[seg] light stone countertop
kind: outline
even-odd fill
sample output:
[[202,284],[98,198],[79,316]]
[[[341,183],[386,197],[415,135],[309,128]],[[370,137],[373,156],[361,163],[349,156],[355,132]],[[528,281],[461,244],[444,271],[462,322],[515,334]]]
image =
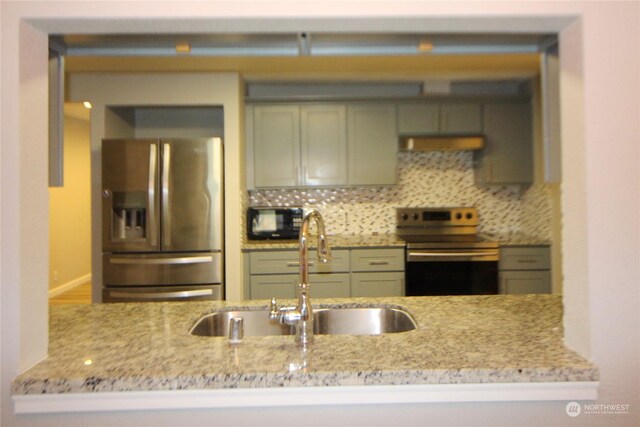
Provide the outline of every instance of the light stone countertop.
[[51,306],[49,357],[17,378],[12,386],[14,395],[130,391],[327,386],[370,385],[551,382],[598,381],[598,372],[596,367],[563,345],[561,297],[550,295],[497,295],[493,296],[429,297],[365,299],[313,299],[314,306],[346,306],[354,304],[402,306],[412,314],[418,323],[418,330],[378,336],[318,335],[307,353],[298,349],[291,336],[246,337],[242,343],[232,346],[223,337],[200,337],[188,335],[188,330],[200,316],[220,308],[243,307],[266,308],[266,301],[250,301],[238,303],[212,302],[135,303],[57,306]]
[[[354,234],[346,234],[342,235],[328,235],[331,248],[339,249],[350,248],[386,248],[393,247],[404,248],[406,242],[400,239],[394,234],[372,234],[368,235]],[[299,244],[298,240],[244,240],[242,247],[243,251],[273,250],[280,249],[299,249]],[[311,247],[315,247],[316,243],[315,235],[309,239]]]
[[[329,240],[331,247],[337,249],[380,248],[405,248],[406,242],[393,234],[361,235],[346,235],[341,235],[329,236]],[[491,240],[498,241],[501,246],[542,246],[551,245],[550,241],[539,237],[517,233],[481,233],[486,239]],[[298,240],[245,240],[242,245],[243,252],[274,250],[298,249],[299,245]],[[315,247],[315,238],[311,238],[310,243],[311,247]]]

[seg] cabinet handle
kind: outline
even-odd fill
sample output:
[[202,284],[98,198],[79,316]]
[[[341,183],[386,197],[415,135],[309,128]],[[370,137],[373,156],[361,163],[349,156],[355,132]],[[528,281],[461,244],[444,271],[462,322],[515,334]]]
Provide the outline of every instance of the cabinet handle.
[[520,263],[531,264],[538,263],[538,261],[537,260],[525,259],[518,259],[517,262]]
[[[287,267],[298,267],[300,266],[300,262],[298,261],[287,261],[286,264]],[[316,262],[312,261],[308,261],[308,266],[314,266]]]
[[378,259],[380,260],[371,260],[369,261],[369,265],[388,265],[389,263],[389,261],[388,260],[384,260]]

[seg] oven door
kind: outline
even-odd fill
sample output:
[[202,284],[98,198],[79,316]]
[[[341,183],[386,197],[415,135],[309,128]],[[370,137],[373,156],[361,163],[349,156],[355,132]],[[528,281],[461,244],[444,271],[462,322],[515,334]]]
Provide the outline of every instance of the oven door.
[[405,270],[406,292],[407,296],[456,295],[473,295],[498,294],[498,264],[499,254],[498,249],[408,249],[407,253]]

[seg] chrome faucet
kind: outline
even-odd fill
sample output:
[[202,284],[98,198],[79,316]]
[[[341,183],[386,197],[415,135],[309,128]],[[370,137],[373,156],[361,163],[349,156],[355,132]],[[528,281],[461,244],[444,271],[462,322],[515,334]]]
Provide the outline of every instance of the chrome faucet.
[[309,293],[310,287],[308,275],[308,246],[309,228],[311,220],[315,220],[317,226],[318,236],[317,251],[319,260],[326,263],[331,257],[329,245],[325,231],[324,222],[318,210],[311,209],[304,217],[301,224],[299,235],[299,261],[300,275],[297,293],[298,301],[297,306],[278,307],[275,297],[271,300],[270,315],[270,319],[280,323],[295,326],[295,340],[302,348],[313,341],[313,313]]

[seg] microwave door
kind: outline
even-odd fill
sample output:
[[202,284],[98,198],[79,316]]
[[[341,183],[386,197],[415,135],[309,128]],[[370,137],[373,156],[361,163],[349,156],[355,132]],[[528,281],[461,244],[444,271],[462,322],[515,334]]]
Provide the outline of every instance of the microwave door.
[[220,138],[200,138],[198,139],[167,139],[161,141],[161,203],[162,221],[161,234],[162,250],[174,252],[187,251],[217,251],[222,249],[223,241],[222,237],[223,229],[223,165],[222,142]]
[[151,252],[160,250],[159,175],[159,146],[156,140],[108,140],[102,140],[102,231],[103,251],[108,252]]

